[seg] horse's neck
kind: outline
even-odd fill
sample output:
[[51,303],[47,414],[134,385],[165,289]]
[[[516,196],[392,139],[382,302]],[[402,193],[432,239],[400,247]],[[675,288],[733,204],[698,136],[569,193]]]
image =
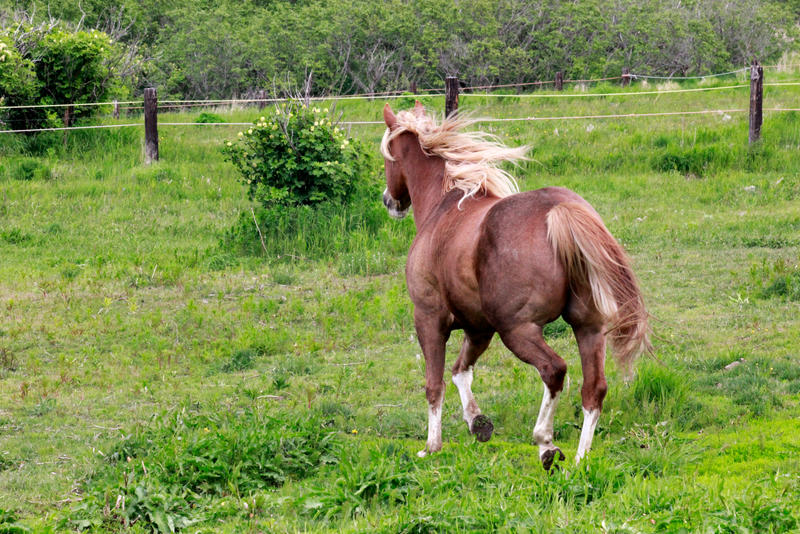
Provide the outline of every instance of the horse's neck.
[[434,212],[443,199],[442,186],[444,175],[444,161],[439,158],[425,158],[413,166],[407,174],[409,179],[407,184],[414,212],[414,219],[418,232],[424,223]]

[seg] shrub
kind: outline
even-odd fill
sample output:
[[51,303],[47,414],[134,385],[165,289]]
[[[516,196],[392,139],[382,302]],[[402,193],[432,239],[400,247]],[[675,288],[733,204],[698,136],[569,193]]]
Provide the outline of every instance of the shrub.
[[326,201],[346,201],[366,180],[370,167],[370,154],[357,140],[350,139],[333,121],[328,109],[312,108],[297,102],[291,102],[277,107],[265,117],[261,117],[252,128],[238,134],[238,140],[227,142],[223,152],[240,172],[243,181],[248,187],[248,196],[268,208],[278,205],[313,205]]
[[[36,74],[41,84],[41,100],[47,103],[80,103],[94,101],[103,101],[108,99],[118,80],[109,64],[114,44],[108,35],[97,30],[72,32],[56,29],[44,36],[36,46],[35,53],[38,59],[36,63]],[[91,107],[77,107],[70,110],[71,117],[75,118],[90,114],[95,110]]]
[[[11,106],[28,104],[35,98],[39,90],[39,86],[34,69],[34,65],[30,60],[23,58],[14,46],[12,40],[6,35],[0,34],[0,106]],[[28,125],[28,116],[32,114],[32,110],[17,109],[0,110],[0,123],[6,123],[7,129],[20,129]]]
[[[120,89],[120,80],[116,73],[123,45],[113,42],[108,35],[98,30],[70,32],[56,27],[45,32],[26,27],[18,43],[7,34],[0,33],[0,96],[0,105],[61,104],[74,104],[106,100]],[[12,129],[39,128],[63,125],[64,110],[69,113],[70,121],[94,113],[97,107],[70,107],[65,110],[42,108],[12,109],[0,110],[0,121],[4,122]]]

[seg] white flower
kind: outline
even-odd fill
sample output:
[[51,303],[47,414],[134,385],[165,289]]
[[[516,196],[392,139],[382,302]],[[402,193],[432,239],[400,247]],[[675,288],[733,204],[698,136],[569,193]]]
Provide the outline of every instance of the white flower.
[[237,136],[239,137],[243,137],[243,132],[239,131],[241,132],[238,132]]
[[232,146],[232,142],[228,141],[227,144],[227,146],[230,146],[228,147]]

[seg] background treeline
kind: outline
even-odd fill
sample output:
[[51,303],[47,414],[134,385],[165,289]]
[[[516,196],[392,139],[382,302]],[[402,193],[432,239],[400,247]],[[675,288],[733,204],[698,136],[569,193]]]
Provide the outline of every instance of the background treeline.
[[800,9],[800,0],[779,2],[768,0],[596,0],[574,1],[542,0],[244,0],[195,1],[191,0],[46,0],[24,1],[0,0],[0,26],[8,35],[18,29],[22,20],[31,25],[56,22],[69,31],[99,29],[126,46],[138,61],[125,63],[123,87],[137,95],[143,86],[156,85],[162,95],[185,98],[210,98],[245,96],[259,89],[284,91],[298,88],[313,70],[314,92],[357,93],[417,87],[441,87],[444,75],[456,74],[469,86],[553,79],[556,71],[563,70],[567,79],[618,75],[624,65],[634,72],[675,76],[711,73],[741,67],[755,56],[763,62],[775,60],[793,46]]

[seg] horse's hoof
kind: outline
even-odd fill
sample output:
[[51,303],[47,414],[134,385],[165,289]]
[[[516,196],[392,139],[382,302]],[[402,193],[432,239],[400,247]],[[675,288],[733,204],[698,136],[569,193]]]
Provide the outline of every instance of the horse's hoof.
[[420,458],[423,458],[427,456],[428,454],[427,450],[425,449],[422,450],[417,452],[417,456]]
[[493,430],[493,424],[490,418],[481,414],[474,418],[470,426],[471,433],[475,435],[478,442],[487,442],[491,437]]
[[[565,456],[559,448],[555,447],[555,448],[545,451],[541,458],[543,466],[546,471],[550,472],[555,460],[561,461],[565,461]],[[558,466],[556,463],[556,469]]]

